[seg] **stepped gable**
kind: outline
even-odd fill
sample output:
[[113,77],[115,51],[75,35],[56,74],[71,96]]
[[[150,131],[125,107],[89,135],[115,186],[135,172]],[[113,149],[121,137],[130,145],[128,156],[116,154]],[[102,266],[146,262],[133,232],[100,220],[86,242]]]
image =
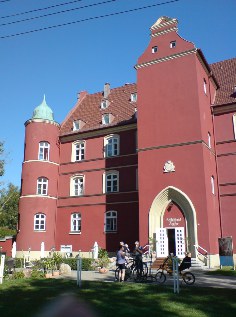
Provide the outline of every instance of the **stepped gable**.
[[[135,108],[137,108],[137,102],[131,102],[131,94],[137,92],[136,84],[126,84],[120,87],[111,89],[108,94],[107,98],[104,98],[104,93],[100,92],[92,94],[89,94],[85,92],[82,92],[80,97],[77,102],[75,106],[65,119],[61,126],[61,130],[60,134],[65,135],[92,130],[128,123],[136,120],[134,117],[135,112]],[[111,114],[113,119],[111,123],[107,125],[102,125],[102,114]],[[73,132],[73,122],[77,120],[82,120],[84,124],[82,128]],[[105,109],[101,109],[101,102],[104,100],[108,100],[108,107]]]
[[211,64],[210,66],[219,84],[219,88],[216,93],[216,97],[214,105],[217,106],[217,105],[230,104],[236,102],[236,58],[234,58]]

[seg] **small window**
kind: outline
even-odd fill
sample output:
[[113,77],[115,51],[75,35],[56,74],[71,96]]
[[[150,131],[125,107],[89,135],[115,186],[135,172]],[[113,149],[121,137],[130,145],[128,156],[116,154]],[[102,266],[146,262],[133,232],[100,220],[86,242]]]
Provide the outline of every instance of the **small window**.
[[176,46],[176,41],[171,41],[170,44],[170,48],[175,48]]
[[71,232],[81,232],[81,214],[79,213],[75,213],[71,214]]
[[211,176],[211,188],[212,194],[215,194],[215,185],[214,176]]
[[106,174],[105,175],[105,192],[107,193],[118,192],[119,190],[118,182],[119,182],[118,172],[111,172]]
[[48,179],[43,177],[41,177],[37,179],[37,194],[40,195],[47,195],[48,193]]
[[116,232],[117,230],[117,212],[115,211],[108,211],[110,212],[106,212],[105,217],[105,231],[108,232]]
[[77,120],[73,122],[73,131],[78,130],[80,130],[80,120]]
[[108,114],[104,114],[102,117],[102,124],[104,125],[108,125],[110,122],[110,115]]
[[71,179],[71,188],[70,192],[71,196],[80,196],[84,194],[84,177],[82,176],[76,176]]
[[205,78],[203,81],[203,85],[204,93],[207,94],[207,84]]
[[211,135],[208,131],[208,145],[210,149],[211,147]]
[[106,109],[108,107],[108,103],[107,100],[103,100],[101,103],[101,109]]
[[40,142],[39,145],[39,150],[38,159],[41,160],[49,160],[49,156],[50,144],[47,142]]
[[131,102],[137,102],[137,93],[132,93],[131,96]]
[[44,214],[40,213],[39,214],[35,214],[34,219],[34,230],[37,231],[45,231],[46,227],[46,216]]
[[158,49],[158,46],[153,46],[152,49],[152,53],[157,53]]

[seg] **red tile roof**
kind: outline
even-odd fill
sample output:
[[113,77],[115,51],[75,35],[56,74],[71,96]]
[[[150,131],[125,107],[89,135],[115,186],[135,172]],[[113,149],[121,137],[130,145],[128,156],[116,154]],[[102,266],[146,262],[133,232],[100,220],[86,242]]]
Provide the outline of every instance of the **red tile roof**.
[[[131,93],[137,92],[136,84],[124,84],[126,85],[117,88],[111,89],[108,97],[109,105],[106,109],[101,109],[101,101],[104,100],[103,96],[103,92],[91,94],[82,93],[81,97],[78,101],[75,106],[64,121],[61,126],[61,135],[69,134],[73,133],[77,133],[79,131],[73,131],[73,122],[76,120],[82,120],[85,124],[80,131],[85,131],[97,129],[104,127],[127,123],[135,120],[134,118],[135,108],[137,108],[137,102],[131,102]],[[102,125],[102,115],[108,113],[112,115],[113,121],[108,125]]]
[[214,105],[219,105],[228,104],[236,102],[236,94],[235,90],[236,84],[236,58],[234,58],[211,64],[210,66],[215,76],[220,87],[218,88]]

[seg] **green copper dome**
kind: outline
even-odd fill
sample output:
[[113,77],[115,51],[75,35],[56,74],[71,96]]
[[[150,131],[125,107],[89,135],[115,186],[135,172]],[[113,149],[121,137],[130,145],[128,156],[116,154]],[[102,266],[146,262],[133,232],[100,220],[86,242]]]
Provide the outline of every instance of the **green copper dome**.
[[41,119],[45,120],[54,121],[53,111],[51,109],[47,104],[45,98],[45,94],[44,97],[43,101],[39,106],[34,109],[32,119]]

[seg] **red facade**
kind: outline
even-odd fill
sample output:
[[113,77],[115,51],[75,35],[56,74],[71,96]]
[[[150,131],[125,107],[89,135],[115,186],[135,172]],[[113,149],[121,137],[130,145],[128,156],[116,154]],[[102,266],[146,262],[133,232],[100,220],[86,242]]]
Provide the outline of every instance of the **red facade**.
[[[95,94],[81,93],[75,106],[60,126],[51,120],[29,120],[26,124],[25,151],[22,173],[22,192],[20,202],[20,213],[19,233],[17,237],[17,249],[40,252],[40,245],[43,241],[47,252],[53,247],[62,252],[90,252],[95,241],[102,247],[110,251],[115,251],[120,240],[124,240],[132,247],[134,241],[139,239],[142,244],[146,244],[152,237],[158,256],[164,256],[172,252],[181,257],[187,250],[196,256],[196,248],[201,247],[214,257],[219,254],[218,238],[231,236],[236,239],[234,224],[236,217],[232,208],[235,198],[236,175],[234,170],[235,150],[234,114],[236,110],[235,97],[229,87],[235,79],[231,73],[227,82],[223,80],[236,66],[235,59],[210,65],[206,61],[201,51],[195,48],[194,44],[183,39],[177,33],[177,20],[162,17],[151,28],[151,39],[147,48],[139,58],[135,67],[137,71],[137,84],[128,84],[111,90],[109,84],[105,84],[103,91]],[[50,143],[50,157],[40,158],[39,151],[40,141]],[[47,191],[42,193],[43,187],[40,182],[47,182]],[[219,67],[227,67],[223,75]]]

